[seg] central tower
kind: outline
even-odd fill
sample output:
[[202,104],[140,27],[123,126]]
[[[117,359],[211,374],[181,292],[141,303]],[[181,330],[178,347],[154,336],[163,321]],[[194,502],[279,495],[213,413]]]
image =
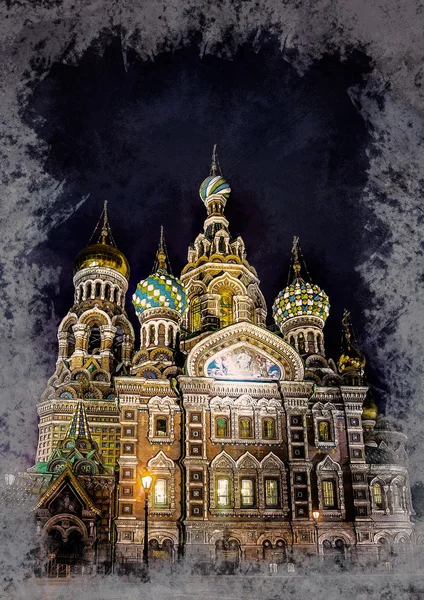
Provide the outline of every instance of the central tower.
[[181,279],[187,291],[190,301],[189,308],[183,322],[187,350],[193,346],[192,340],[197,341],[204,332],[225,327],[237,322],[245,321],[265,327],[266,311],[266,302],[259,288],[259,281],[256,271],[247,261],[245,245],[241,236],[232,237],[229,230],[229,223],[224,214],[225,208],[232,189],[222,175],[217,156],[215,144],[213,151],[210,174],[201,184],[199,193],[207,211],[203,229],[188,249],[188,263],[182,271]]

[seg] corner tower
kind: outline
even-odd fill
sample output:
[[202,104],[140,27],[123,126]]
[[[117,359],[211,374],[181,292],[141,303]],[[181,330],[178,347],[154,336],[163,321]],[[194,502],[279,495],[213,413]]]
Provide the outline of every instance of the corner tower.
[[191,338],[196,338],[206,331],[225,327],[233,323],[246,321],[265,327],[266,311],[266,303],[259,287],[259,281],[256,271],[247,261],[245,245],[241,236],[232,237],[229,230],[229,223],[224,214],[225,209],[231,190],[220,169],[215,144],[213,151],[210,174],[201,184],[199,192],[207,212],[202,232],[189,247],[187,264],[182,271],[181,279],[185,286],[190,299],[190,305],[183,322],[188,346],[192,346]]

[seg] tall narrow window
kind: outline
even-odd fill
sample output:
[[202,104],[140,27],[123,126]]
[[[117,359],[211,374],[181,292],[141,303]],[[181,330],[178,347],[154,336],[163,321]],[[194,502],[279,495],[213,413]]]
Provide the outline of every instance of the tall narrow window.
[[223,417],[220,417],[216,419],[215,424],[215,428],[216,436],[219,437],[224,437],[224,438],[228,437],[228,422],[227,418]]
[[302,332],[300,332],[297,339],[298,343],[298,350],[300,354],[304,354],[305,352],[305,340],[304,336]]
[[252,479],[241,479],[241,506],[254,506],[254,483]]
[[335,508],[335,492],[334,481],[327,480],[322,482],[322,488],[323,502],[324,508]]
[[275,479],[265,479],[265,503],[267,507],[277,507],[279,503],[278,502],[278,481]]
[[93,325],[91,328],[88,343],[88,354],[94,354],[100,351],[101,342],[101,338],[100,329],[98,325]]
[[318,435],[319,441],[323,442],[331,440],[330,439],[330,429],[329,422],[327,421],[319,421],[318,426]]
[[381,484],[377,482],[373,484],[372,489],[374,503],[377,508],[382,508],[383,506],[382,488]]
[[229,507],[230,501],[229,480],[226,478],[219,478],[217,481],[217,506],[222,508],[223,507]]
[[252,422],[250,418],[241,418],[239,421],[239,434],[240,438],[251,438],[252,436]]
[[315,351],[314,335],[313,332],[308,332],[307,336],[308,350],[309,353],[314,353]]
[[167,497],[167,483],[166,479],[156,479],[154,487],[154,504],[157,506],[164,506],[168,504]]
[[190,328],[192,332],[198,331],[201,327],[201,313],[200,298],[197,296],[192,299],[190,303]]
[[274,439],[275,437],[275,423],[274,419],[264,419],[263,422],[263,437],[266,439]]
[[233,323],[233,295],[231,291],[225,290],[220,293],[220,326],[225,327]]

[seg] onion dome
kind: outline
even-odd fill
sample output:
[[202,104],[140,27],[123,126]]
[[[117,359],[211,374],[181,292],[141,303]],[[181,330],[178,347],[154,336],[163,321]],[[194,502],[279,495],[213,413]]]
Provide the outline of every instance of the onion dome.
[[[81,251],[77,256],[74,263],[74,274],[79,271],[85,268],[102,267],[110,268],[122,274],[128,281],[130,272],[129,264],[123,253],[117,248],[112,235],[107,215],[107,202],[105,202],[103,213],[104,220],[99,239],[97,243],[90,244]],[[93,233],[93,237],[100,223],[98,223]]]
[[338,361],[338,369],[341,374],[351,371],[355,371],[361,374],[366,363],[365,357],[359,349],[352,345],[351,340],[353,334],[353,330],[350,318],[350,313],[346,308],[343,313],[342,324],[343,328],[342,345],[342,350],[341,355]]
[[280,326],[289,319],[293,317],[311,316],[320,318],[324,323],[328,316],[330,307],[328,296],[318,285],[306,282],[300,277],[301,266],[299,260],[299,251],[298,238],[295,237],[292,251],[293,259],[294,279],[287,287],[280,291],[273,304],[272,310],[274,319],[277,325]]
[[223,196],[228,200],[231,190],[231,189],[228,183],[222,176],[218,175],[213,175],[207,177],[202,183],[200,187],[199,192],[201,199],[205,202],[208,197],[214,194],[218,194]]
[[367,398],[364,403],[363,407],[362,418],[364,420],[374,420],[377,418],[378,412],[378,408],[376,404],[371,398]]
[[177,311],[182,315],[186,311],[188,304],[188,296],[182,283],[178,278],[169,273],[170,269],[163,237],[163,230],[161,227],[161,237],[156,261],[154,267],[154,273],[138,283],[137,287],[132,299],[137,314],[141,314],[146,310],[150,308],[168,308]]
[[223,177],[219,167],[216,149],[216,143],[213,148],[212,160],[210,174],[202,183],[199,190],[200,197],[205,204],[207,204],[207,199],[213,195],[220,195],[224,200],[224,205],[230,194],[231,189],[227,181]]

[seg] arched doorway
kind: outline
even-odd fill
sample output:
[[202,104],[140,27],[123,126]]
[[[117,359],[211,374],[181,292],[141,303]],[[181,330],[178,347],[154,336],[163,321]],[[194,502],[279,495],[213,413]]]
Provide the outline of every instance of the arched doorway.
[[52,529],[48,534],[46,544],[49,557],[54,555],[54,561],[58,564],[77,564],[82,562],[84,554],[84,541],[81,532],[75,529],[69,532],[68,536],[64,539],[61,532],[57,529]]
[[332,541],[327,539],[323,541],[322,545],[323,549],[323,555],[325,562],[332,563],[338,565],[342,568],[344,568],[346,564],[347,556],[347,546],[345,540],[338,538]]
[[220,574],[234,574],[239,566],[240,554],[240,546],[237,540],[232,539],[228,540],[217,540],[215,547],[216,553],[216,572]]

